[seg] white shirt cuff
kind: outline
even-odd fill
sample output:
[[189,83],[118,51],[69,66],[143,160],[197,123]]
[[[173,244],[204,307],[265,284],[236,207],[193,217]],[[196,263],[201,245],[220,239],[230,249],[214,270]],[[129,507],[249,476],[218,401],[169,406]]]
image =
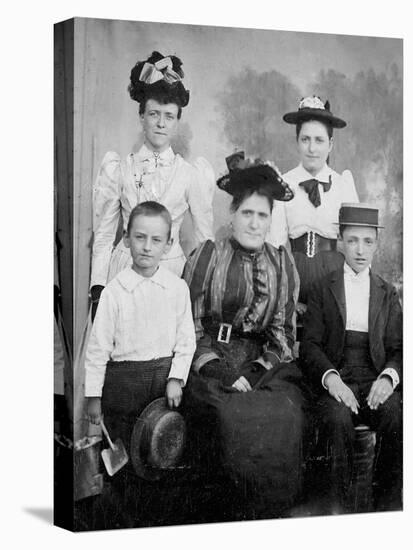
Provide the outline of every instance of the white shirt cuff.
[[400,381],[399,376],[396,370],[392,368],[388,367],[383,370],[378,377],[378,379],[379,379],[385,375],[389,376],[391,378],[392,382],[393,390],[396,388]]
[[181,358],[173,357],[171,368],[168,375],[168,379],[173,378],[183,381],[182,387],[184,387],[186,383],[188,376],[191,364],[191,359],[180,357]]
[[332,372],[336,373],[339,377],[340,376],[338,371],[334,369],[328,369],[323,375],[321,381],[322,386],[327,390],[329,390],[328,389],[325,384],[325,379],[328,374]]
[[91,385],[85,386],[85,397],[102,397],[102,389],[103,388],[98,385],[94,385],[90,384]]
[[173,377],[169,376],[168,377],[167,381],[171,380],[175,380],[179,382],[181,386],[182,389],[185,385],[185,383],[183,379]]

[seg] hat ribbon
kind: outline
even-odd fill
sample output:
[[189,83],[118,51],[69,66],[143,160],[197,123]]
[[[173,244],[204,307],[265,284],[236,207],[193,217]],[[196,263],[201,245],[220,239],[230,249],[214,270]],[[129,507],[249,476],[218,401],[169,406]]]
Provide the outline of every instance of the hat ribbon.
[[318,186],[320,183],[323,187],[324,193],[328,192],[330,190],[332,182],[330,174],[328,182],[322,182],[316,179],[312,179],[304,181],[299,184],[305,191],[308,195],[310,201],[316,208],[321,205],[321,200]]
[[170,57],[165,57],[154,64],[146,62],[143,67],[140,75],[139,80],[145,83],[150,85],[163,79],[167,84],[172,84],[181,80],[181,77],[172,69],[173,65],[172,61]]
[[299,110],[306,108],[314,109],[318,109],[325,110],[326,106],[318,96],[313,95],[308,97],[302,98],[299,104]]

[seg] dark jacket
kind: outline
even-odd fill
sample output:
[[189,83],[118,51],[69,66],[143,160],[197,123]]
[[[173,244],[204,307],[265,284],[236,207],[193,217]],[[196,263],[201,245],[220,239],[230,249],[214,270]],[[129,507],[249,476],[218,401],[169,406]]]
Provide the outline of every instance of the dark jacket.
[[[346,309],[344,283],[344,270],[340,269],[329,274],[314,285],[310,294],[307,310],[304,319],[303,339],[300,345],[300,358],[303,368],[310,382],[321,390],[321,380],[324,373],[330,369],[340,370],[345,341]],[[394,287],[372,272],[370,278],[369,327],[369,342],[371,359],[378,375],[386,368],[394,368],[402,380],[402,312],[398,296]]]

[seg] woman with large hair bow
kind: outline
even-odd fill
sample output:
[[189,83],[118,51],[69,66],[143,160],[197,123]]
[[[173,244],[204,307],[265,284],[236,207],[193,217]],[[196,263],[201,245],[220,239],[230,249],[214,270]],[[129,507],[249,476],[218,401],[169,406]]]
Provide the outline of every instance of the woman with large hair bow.
[[79,437],[84,432],[84,356],[92,324],[102,290],[115,275],[131,263],[131,257],[121,238],[115,247],[116,235],[120,224],[126,229],[130,213],[137,204],[150,200],[163,204],[170,212],[172,219],[172,233],[173,245],[168,253],[162,258],[161,263],[180,276],[185,263],[185,256],[180,244],[180,230],[185,214],[189,210],[192,216],[195,240],[199,242],[212,238],[212,202],[215,180],[212,168],[204,158],[198,158],[192,165],[172,150],[171,141],[175,134],[184,108],[189,102],[189,92],[183,84],[182,60],[173,55],[165,57],[155,50],[148,59],[136,62],[131,71],[128,89],[131,99],[139,104],[139,116],[144,135],[144,143],[140,149],[122,158],[115,152],[107,152],[99,169],[93,189],[93,241],[90,289],[92,301],[91,315],[87,322],[81,343],[74,358],[75,384],[75,437]]
[[212,238],[212,199],[214,180],[212,168],[205,159],[199,158],[191,165],[171,149],[171,141],[176,132],[183,109],[189,102],[189,92],[183,85],[182,61],[174,55],[165,57],[156,51],[146,60],[137,62],[132,69],[128,89],[131,99],[139,103],[139,115],[144,134],[144,143],[139,151],[130,153],[124,160],[115,152],[109,152],[105,155],[93,189],[94,233],[91,281],[92,315],[96,308],[102,289],[116,274],[130,263],[131,259],[121,240],[114,249],[114,244],[120,217],[125,229],[132,208],[142,201],[152,200],[162,203],[170,212],[173,222],[172,231],[173,245],[170,251],[162,260],[162,264],[180,276],[185,262],[185,257],[179,241],[179,231],[187,209],[192,215],[195,239],[199,242]]

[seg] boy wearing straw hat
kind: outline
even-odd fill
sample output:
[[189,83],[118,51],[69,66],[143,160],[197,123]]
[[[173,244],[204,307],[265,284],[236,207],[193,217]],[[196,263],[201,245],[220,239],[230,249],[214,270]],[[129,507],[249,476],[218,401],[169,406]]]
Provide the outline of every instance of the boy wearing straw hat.
[[339,230],[345,261],[343,268],[329,274],[313,286],[304,320],[304,332],[300,350],[300,357],[309,379],[318,394],[317,411],[320,440],[327,444],[330,466],[328,489],[332,507],[338,506],[343,511],[349,511],[349,492],[354,454],[355,434],[354,426],[361,423],[368,424],[376,433],[376,454],[373,485],[376,510],[401,510],[402,467],[402,412],[401,397],[402,357],[402,312],[396,289],[371,270],[371,262],[378,245],[378,209],[365,204],[343,203],[339,213]]

